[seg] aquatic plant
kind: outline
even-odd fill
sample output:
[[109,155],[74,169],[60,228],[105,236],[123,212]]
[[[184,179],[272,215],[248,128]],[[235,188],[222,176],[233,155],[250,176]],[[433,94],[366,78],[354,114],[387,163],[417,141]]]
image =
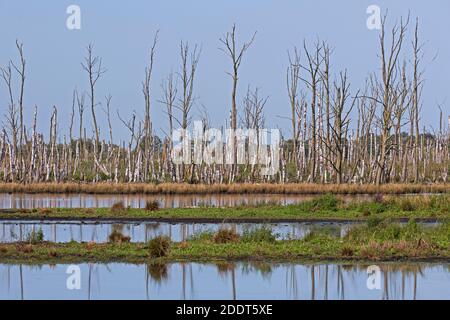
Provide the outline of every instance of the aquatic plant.
[[125,206],[124,206],[123,202],[119,201],[120,202],[115,202],[111,207],[110,211],[112,212],[110,213],[120,213],[124,211],[125,210]]
[[159,202],[157,200],[153,200],[151,201],[147,201],[145,206],[145,210],[150,211],[155,211],[159,210]]
[[169,254],[171,247],[171,239],[167,236],[157,236],[149,241],[148,243],[149,253],[151,257],[153,257],[157,258],[166,256]]
[[116,229],[112,231],[108,237],[109,242],[112,243],[118,243],[118,244],[122,243],[126,243],[130,242],[131,238],[129,236],[125,236],[123,233]]
[[267,242],[272,243],[276,241],[277,235],[273,233],[271,228],[267,226],[263,226],[261,227],[250,229],[245,229],[242,234],[241,239],[242,242]]
[[239,240],[239,236],[235,230],[231,228],[220,228],[215,234],[213,238],[214,242],[217,243],[221,243],[238,242]]
[[43,230],[41,228],[37,231],[34,230],[34,229],[29,233],[28,234],[26,238],[26,242],[29,242],[30,244],[34,244],[38,243],[43,242],[44,238]]

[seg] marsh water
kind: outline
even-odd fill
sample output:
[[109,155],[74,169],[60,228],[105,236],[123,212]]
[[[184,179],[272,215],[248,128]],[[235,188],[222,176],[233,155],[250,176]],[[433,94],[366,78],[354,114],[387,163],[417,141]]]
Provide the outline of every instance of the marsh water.
[[[83,264],[69,268],[69,265],[44,265],[40,266],[0,264],[0,299],[303,299],[307,300],[318,299],[450,299],[450,263],[438,264],[378,264],[380,273],[371,274],[377,276],[372,278],[368,276],[367,265],[272,263],[255,263],[240,262],[216,264],[178,263],[163,265],[137,265],[117,263],[105,264]],[[80,290],[74,289],[73,272],[79,267]]]
[[108,242],[109,235],[114,231],[119,232],[123,235],[130,237],[130,242],[145,242],[159,235],[169,236],[174,241],[181,241],[186,240],[195,235],[204,232],[214,232],[221,228],[232,228],[241,233],[247,230],[250,231],[256,228],[265,227],[270,229],[276,236],[279,240],[294,239],[301,239],[307,235],[313,230],[324,229],[333,234],[340,237],[344,236],[354,223],[269,223],[265,224],[255,223],[173,223],[151,222],[127,223],[104,222],[100,223],[90,222],[69,221],[59,222],[13,221],[0,221],[0,243],[4,243],[18,241],[26,241],[30,234],[42,230],[45,241],[60,242],[68,242],[72,241],[83,242],[88,242],[92,241],[97,243]]
[[[0,193],[0,209],[22,209],[45,208],[85,208],[110,207],[115,203],[121,201],[126,207],[137,208],[144,208],[147,201],[158,201],[161,208],[196,207],[206,206],[209,207],[226,207],[244,205],[255,205],[265,203],[270,203],[284,205],[298,203],[309,200],[318,196],[310,195],[285,195],[263,194],[221,194],[199,195],[150,195],[92,194],[14,194]],[[371,196],[366,195],[357,195],[353,196],[339,196],[345,199],[366,199]]]
[[[221,228],[234,229],[240,234],[263,227],[271,230],[278,240],[287,240],[302,239],[313,231],[324,231],[336,237],[344,237],[351,228],[362,223],[352,222],[296,222],[274,223],[181,223],[155,222],[124,222],[118,223],[113,221],[109,222],[51,221],[0,221],[0,243],[4,243],[20,241],[27,241],[30,235],[42,230],[44,241],[64,243],[72,241],[81,242],[94,242],[101,243],[108,242],[111,232],[118,232],[123,235],[129,237],[131,242],[145,242],[159,235],[169,236],[174,241],[183,241],[204,232],[215,232]],[[440,222],[423,222],[419,224],[428,228],[439,226]]]
[[[172,263],[168,265],[112,263],[105,264],[85,263],[75,266],[61,264],[47,265],[25,265],[3,264],[0,258],[0,299],[307,299],[450,299],[450,261],[443,263],[401,263],[397,264],[377,263],[381,271],[375,283],[380,286],[372,290],[367,287],[368,280],[367,265],[357,264],[322,264],[249,262],[197,263]],[[239,233],[263,226],[269,227],[278,239],[300,239],[317,229],[325,229],[336,236],[343,237],[356,223],[317,222],[277,223],[264,224],[258,223],[209,223],[127,222],[107,221],[98,222],[62,221],[14,221],[2,220],[0,224],[0,242],[26,241],[30,233],[42,230],[45,241],[64,242],[107,242],[112,231],[118,231],[129,237],[131,242],[144,242],[158,235],[169,235],[173,241],[181,241],[205,231],[213,232],[222,227],[234,227]],[[272,203],[284,205],[310,200],[315,196],[293,195],[108,195],[0,194],[0,209],[17,208],[22,209],[58,207],[76,208],[109,207],[119,200],[127,206],[137,208],[144,207],[148,200],[157,200],[162,208],[211,206],[218,207]],[[78,267],[80,271],[80,289],[68,289],[69,274]],[[364,199],[371,196],[344,196],[345,200]],[[427,223],[431,228],[437,224]]]

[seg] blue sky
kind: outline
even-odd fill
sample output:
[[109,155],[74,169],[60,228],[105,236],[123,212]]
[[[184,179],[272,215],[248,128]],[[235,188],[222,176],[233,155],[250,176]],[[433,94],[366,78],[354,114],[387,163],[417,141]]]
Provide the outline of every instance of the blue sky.
[[[183,40],[202,45],[202,50],[195,87],[198,104],[206,106],[210,113],[213,124],[220,127],[229,116],[231,82],[225,72],[231,67],[229,61],[219,49],[219,39],[236,22],[239,40],[248,40],[254,31],[258,32],[254,44],[249,50],[242,63],[238,100],[240,104],[248,84],[259,87],[262,94],[269,96],[266,111],[267,126],[282,128],[285,135],[290,135],[289,122],[281,118],[288,115],[289,108],[285,82],[285,72],[288,65],[287,50],[296,46],[302,47],[303,38],[310,42],[319,38],[328,41],[334,49],[332,60],[333,73],[346,68],[350,76],[353,92],[362,87],[368,74],[378,70],[378,32],[366,28],[366,8],[373,4],[380,6],[382,10],[388,9],[391,22],[410,11],[412,17],[419,16],[421,23],[421,39],[426,44],[423,65],[426,69],[426,85],[423,97],[423,125],[437,125],[438,115],[437,103],[444,103],[444,113],[450,114],[448,89],[450,85],[450,43],[447,38],[450,27],[450,2],[446,0],[423,1],[413,0],[383,1],[379,0],[313,1],[228,0],[212,1],[205,0],[125,1],[88,0],[50,1],[0,0],[0,64],[5,66],[10,58],[16,59],[15,38],[24,43],[28,71],[25,97],[26,119],[30,124],[34,104],[39,107],[38,128],[47,132],[52,105],[57,105],[59,109],[60,134],[66,134],[71,105],[72,91],[76,86],[81,91],[87,89],[87,78],[80,65],[87,45],[93,42],[96,55],[102,55],[104,66],[109,70],[98,83],[98,97],[113,95],[112,110],[118,109],[124,117],[135,110],[142,115],[144,100],[140,89],[150,45],[155,31],[159,29],[160,34],[152,83],[152,113],[154,126],[158,134],[167,127],[162,105],[157,102],[161,95],[160,82],[172,70],[177,72],[179,64],[179,42]],[[66,25],[66,9],[71,3],[81,7],[81,30],[67,30]],[[126,130],[118,119],[114,119],[115,139],[125,138]],[[7,103],[6,90],[3,83],[0,87],[0,113],[4,114]],[[99,107],[103,137],[107,135],[106,122]],[[411,45],[409,38],[404,47],[410,51]],[[198,118],[195,106],[193,119]]]

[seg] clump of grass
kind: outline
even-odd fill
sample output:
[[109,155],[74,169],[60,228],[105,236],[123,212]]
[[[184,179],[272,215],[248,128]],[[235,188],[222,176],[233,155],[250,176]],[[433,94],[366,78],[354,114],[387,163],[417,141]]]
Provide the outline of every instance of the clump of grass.
[[129,243],[131,239],[129,236],[125,236],[123,233],[118,230],[113,230],[110,234],[108,238],[110,243],[119,243],[117,244],[125,243]]
[[183,241],[179,243],[178,247],[181,249],[185,249],[189,247],[189,245],[187,241]]
[[239,240],[239,236],[236,232],[235,230],[226,228],[220,228],[215,234],[212,240],[216,243],[223,243],[238,242]]
[[37,231],[33,230],[28,234],[26,238],[26,242],[29,242],[30,244],[34,244],[38,243],[43,242],[44,238],[44,235],[42,229],[40,229]]
[[159,202],[157,200],[153,200],[151,201],[147,201],[145,206],[145,210],[150,211],[155,211],[159,210]]
[[125,206],[124,206],[123,202],[119,201],[120,202],[115,202],[112,206],[110,210],[112,214],[113,213],[120,213],[124,211],[125,210]]
[[311,230],[302,240],[302,241],[307,242],[311,242],[320,241],[325,239],[327,240],[331,238],[336,238],[332,229],[333,228],[325,227],[324,228],[316,229]]
[[48,252],[49,257],[53,257],[53,258],[58,256],[58,254],[56,250],[52,249],[51,248]]
[[380,252],[380,246],[377,242],[373,241],[370,241],[367,245],[363,245],[361,249],[360,248],[360,253],[363,258],[372,259],[376,258],[380,255],[379,250]]
[[38,212],[40,215],[44,215],[52,213],[52,210],[48,208],[40,208],[39,207]]
[[0,253],[4,253],[3,254],[7,252],[7,248],[5,246],[1,245],[0,246]]
[[442,212],[450,212],[450,197],[449,193],[444,195],[438,196],[433,196],[429,197],[429,204],[430,208],[434,209],[439,210]]
[[333,194],[326,194],[321,196],[310,201],[310,210],[313,211],[335,211],[338,209],[339,201]]
[[386,204],[382,202],[379,202],[375,201],[373,202],[364,202],[360,204],[359,211],[364,213],[365,216],[375,215],[376,214],[380,214],[386,211]]
[[214,232],[209,230],[205,230],[207,231],[198,232],[191,235],[188,240],[191,241],[209,241],[213,239],[214,237]]
[[446,213],[450,211],[450,197],[447,193],[442,195],[424,196],[404,196],[396,197],[390,196],[388,201],[391,206],[400,210],[409,212],[414,211],[438,211]]
[[[344,238],[347,241],[352,241],[356,243],[364,244],[369,241],[373,241],[381,243],[399,243],[403,241],[409,244],[419,241],[424,241],[438,243],[442,243],[443,247],[448,246],[449,235],[447,239],[445,237],[445,225],[440,227],[431,229],[418,225],[414,220],[410,220],[405,226],[397,223],[389,223],[386,221],[379,221],[373,222],[372,225],[358,226],[351,229]],[[444,228],[444,232],[439,228]]]
[[403,227],[403,238],[407,240],[413,239],[417,237],[417,235],[421,233],[420,227],[414,219],[410,219],[407,225]]
[[95,214],[95,210],[92,208],[86,208],[82,210],[84,211],[83,212],[86,214],[90,215]]
[[204,208],[213,207],[207,203],[203,201],[199,201],[197,204],[197,207],[202,208]]
[[26,253],[32,253],[34,251],[32,246],[31,244],[23,245],[25,244],[20,244],[16,246],[16,250],[19,252]]
[[375,228],[379,226],[383,223],[383,219],[376,217],[369,217],[367,220],[366,224],[369,229],[371,229]]
[[166,256],[170,253],[171,245],[171,239],[167,236],[157,236],[149,241],[148,243],[149,253],[151,257],[153,257],[157,258]]
[[344,246],[341,251],[341,255],[344,257],[352,257],[354,254],[354,250],[349,246]]
[[92,241],[88,242],[86,245],[86,249],[89,251],[93,249],[94,249],[94,248],[96,245],[96,243]]
[[[403,238],[402,235],[404,230],[401,229],[405,229],[400,226],[401,225],[395,224],[389,224],[382,229],[384,230],[377,230],[379,231],[377,235],[379,239],[384,240],[382,241],[389,240],[397,240],[401,238]],[[377,228],[380,229],[382,228]]]
[[411,212],[415,210],[415,206],[411,200],[409,198],[405,197],[399,199],[399,206],[402,211],[404,211]]
[[246,229],[243,233],[241,239],[242,242],[267,242],[272,243],[276,241],[277,235],[273,233],[271,228],[266,226],[262,226],[262,227],[251,229],[252,230]]

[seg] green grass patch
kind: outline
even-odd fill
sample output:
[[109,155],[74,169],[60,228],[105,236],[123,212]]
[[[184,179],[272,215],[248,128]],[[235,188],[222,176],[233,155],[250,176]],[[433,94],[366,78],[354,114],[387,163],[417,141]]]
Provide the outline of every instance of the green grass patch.
[[200,219],[222,222],[228,219],[239,220],[258,220],[263,221],[280,220],[366,220],[374,218],[385,219],[450,219],[450,195],[422,196],[408,196],[404,197],[394,196],[384,197],[380,200],[375,197],[371,200],[356,200],[348,202],[341,200],[332,194],[328,194],[314,199],[297,204],[285,206],[270,204],[221,208],[182,208],[151,210],[126,208],[120,203],[116,204],[111,208],[81,209],[68,208],[50,209],[15,210],[0,210],[0,218],[5,219],[119,219],[156,219],[179,220]]
[[268,260],[290,261],[303,260],[365,260],[369,261],[388,260],[450,260],[450,223],[445,223],[437,227],[432,228],[419,225],[412,221],[404,226],[384,221],[374,226],[365,225],[353,227],[344,238],[327,231],[323,232],[316,230],[301,240],[275,240],[268,230],[262,229],[250,231],[228,241],[218,242],[214,240],[220,231],[213,235],[201,236],[182,242],[172,242],[166,237],[158,237],[146,243],[79,243],[73,242],[62,244],[43,242],[32,244],[26,242],[4,244],[0,245],[0,263],[62,263],[85,262],[115,262],[145,263],[179,261],[247,260],[263,261]]

